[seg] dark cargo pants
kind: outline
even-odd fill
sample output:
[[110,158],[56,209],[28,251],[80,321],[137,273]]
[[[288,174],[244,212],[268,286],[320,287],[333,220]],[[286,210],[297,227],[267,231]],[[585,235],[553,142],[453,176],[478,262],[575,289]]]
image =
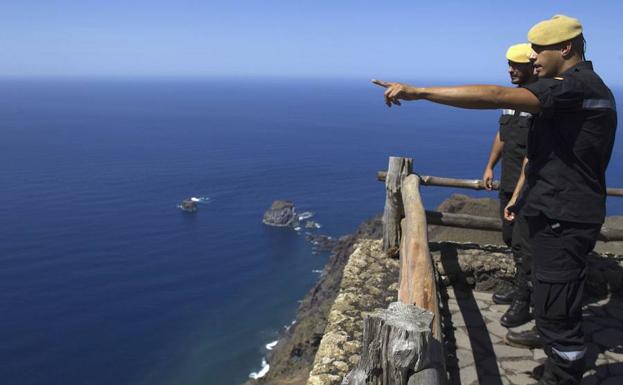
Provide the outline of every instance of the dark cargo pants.
[[515,299],[526,301],[531,301],[532,282],[531,281],[532,259],[532,253],[530,245],[529,228],[526,218],[521,216],[521,214],[517,214],[515,220],[511,222],[504,220],[504,209],[513,195],[502,191],[499,196],[500,202],[500,213],[502,220],[502,236],[504,241],[512,250],[517,272],[513,283],[516,289],[515,294]]
[[582,299],[586,276],[587,254],[593,249],[601,226],[596,224],[587,224],[552,220],[542,215],[535,217],[527,217],[530,234],[530,242],[533,249],[533,291],[536,327],[544,342],[548,358],[545,365],[546,375],[553,383],[574,385],[580,383],[585,366],[584,357],[586,350],[582,325]]
[[512,250],[517,270],[515,282],[516,290],[515,295],[515,299],[528,302],[531,302],[532,282],[532,249],[530,241],[528,221],[525,217],[520,214],[515,217],[512,234]]

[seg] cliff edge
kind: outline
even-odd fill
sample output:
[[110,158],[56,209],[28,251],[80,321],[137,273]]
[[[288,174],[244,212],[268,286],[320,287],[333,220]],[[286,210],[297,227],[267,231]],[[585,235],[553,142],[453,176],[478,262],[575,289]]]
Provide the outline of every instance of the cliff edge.
[[243,385],[302,385],[306,384],[313,361],[326,328],[328,315],[340,288],[344,268],[358,241],[366,239],[382,239],[382,225],[380,216],[368,220],[361,224],[355,233],[341,237],[334,248],[318,281],[305,297],[297,310],[296,320],[293,326],[282,335],[268,358],[270,369],[266,376],[256,380],[249,380]]

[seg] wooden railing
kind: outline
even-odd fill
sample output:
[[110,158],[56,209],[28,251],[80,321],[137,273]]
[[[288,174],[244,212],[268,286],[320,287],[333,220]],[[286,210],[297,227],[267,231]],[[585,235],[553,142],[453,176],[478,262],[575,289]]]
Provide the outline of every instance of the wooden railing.
[[[361,385],[365,384],[386,385],[403,385],[412,384],[441,385],[447,382],[437,282],[437,277],[429,250],[427,224],[483,230],[501,231],[502,224],[501,219],[488,217],[425,210],[420,193],[420,186],[441,186],[481,190],[486,189],[481,180],[470,180],[416,175],[413,171],[413,162],[410,158],[390,157],[387,171],[378,172],[377,179],[385,182],[386,198],[383,219],[383,250],[390,257],[400,257],[400,266],[398,302],[391,304],[387,310],[368,315],[364,319],[363,349],[360,364],[344,378],[343,385]],[[623,230],[602,227],[599,239],[605,241],[623,241]],[[607,188],[608,196],[623,196],[623,188]],[[494,191],[500,187],[496,180],[493,184]]]
[[[495,218],[465,214],[461,214],[433,211],[426,210],[426,219],[428,224],[479,230],[501,231],[502,227],[502,223],[500,218]],[[420,181],[420,185],[429,186],[436,186],[460,188],[476,190],[485,190],[482,180],[472,180],[440,177],[434,176],[418,176]],[[623,241],[623,229],[611,228],[603,224],[598,239],[604,242]],[[385,226],[384,229],[387,233],[384,237],[384,248],[389,255],[397,254],[399,242],[395,241],[395,230],[390,226]],[[607,195],[615,197],[623,197],[623,188],[607,188]],[[386,182],[388,172],[380,170],[377,174],[377,180]],[[499,190],[499,182],[494,180],[492,190]],[[393,215],[393,211],[389,212]]]
[[408,158],[390,157],[385,183],[387,193],[383,218],[384,228],[383,250],[393,256],[400,255],[400,266],[398,302],[390,304],[387,310],[375,313],[364,318],[363,346],[360,362],[344,379],[342,385],[402,385],[413,384],[444,385],[447,381],[436,276],[428,245],[428,235],[426,215],[419,190],[420,178],[412,172],[412,160]]
[[[474,180],[451,178],[432,176],[419,176],[421,180],[421,185],[463,188],[477,190],[483,190],[486,188],[481,180]],[[623,196],[623,188],[607,188],[606,192],[608,196]],[[377,171],[377,180],[381,181],[385,181],[387,175],[387,171]],[[492,186],[492,190],[499,190],[499,181],[493,181]]]
[[[430,358],[431,368],[438,371],[437,376],[427,375],[425,370],[421,375],[431,385],[446,383],[445,362],[445,356],[443,352],[443,339],[436,276],[428,244],[427,218],[420,192],[420,186],[423,180],[413,173],[413,162],[412,158],[390,157],[385,183],[386,187],[386,200],[383,219],[384,227],[384,235],[383,239],[384,251],[394,257],[397,250],[400,258],[400,275],[398,299],[402,303],[415,306],[428,311],[433,315],[431,330],[432,336],[438,348],[433,351]],[[397,244],[392,243],[395,239],[399,240]],[[399,233],[391,233],[398,229]],[[399,228],[394,225],[400,223]]]

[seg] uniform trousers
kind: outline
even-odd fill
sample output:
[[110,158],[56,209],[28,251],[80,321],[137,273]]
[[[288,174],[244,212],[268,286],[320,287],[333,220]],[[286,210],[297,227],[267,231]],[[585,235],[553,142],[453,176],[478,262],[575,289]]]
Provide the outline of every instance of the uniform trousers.
[[586,277],[587,255],[594,247],[601,225],[560,221],[541,216],[528,216],[529,235],[533,253],[533,283],[534,311],[537,330],[545,343],[545,351],[548,357],[545,367],[545,377],[550,379],[547,383],[570,385],[579,384],[585,369],[585,356],[586,349],[582,327],[582,300]]
[[515,217],[512,234],[512,251],[517,271],[515,282],[515,299],[521,301],[530,302],[532,297],[531,295],[532,289],[532,248],[530,242],[528,221],[525,216],[520,214]]
[[529,230],[527,220],[519,214],[514,221],[506,221],[504,218],[504,210],[513,194],[502,191],[499,196],[500,202],[500,213],[502,220],[502,236],[505,243],[511,247],[517,272],[514,280],[515,292],[515,299],[527,302],[531,300],[532,282],[531,283],[532,255],[529,236]]

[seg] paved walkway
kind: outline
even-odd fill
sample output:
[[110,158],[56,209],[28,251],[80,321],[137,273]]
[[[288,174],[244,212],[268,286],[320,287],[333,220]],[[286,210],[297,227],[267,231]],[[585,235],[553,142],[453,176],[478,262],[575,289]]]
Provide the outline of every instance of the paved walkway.
[[[499,319],[508,306],[493,304],[490,293],[447,288],[448,298],[444,321],[447,361],[447,367],[452,385],[525,385],[537,383],[529,375],[534,367],[544,362],[545,355],[542,349],[529,350],[504,345],[503,338],[508,330],[500,325]],[[590,369],[585,375],[582,385],[623,385],[623,301],[613,298],[594,302],[584,306],[584,328],[588,342],[587,361]],[[514,330],[530,329],[535,324],[532,322]]]

